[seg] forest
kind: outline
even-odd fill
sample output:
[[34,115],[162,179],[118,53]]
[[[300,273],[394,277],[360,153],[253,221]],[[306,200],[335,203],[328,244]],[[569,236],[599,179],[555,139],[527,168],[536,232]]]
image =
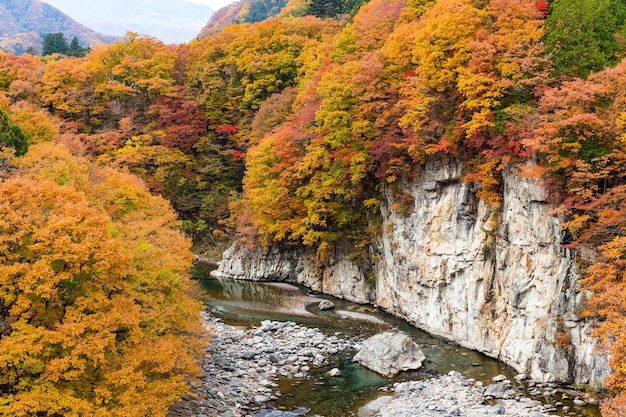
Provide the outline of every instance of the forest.
[[195,252],[224,248],[234,237],[250,245],[278,244],[312,247],[322,260],[339,244],[358,253],[379,234],[379,199],[382,188],[397,190],[430,160],[464,160],[465,181],[476,184],[478,196],[498,212],[502,194],[502,172],[515,167],[525,175],[546,180],[555,214],[564,219],[564,245],[574,251],[583,275],[580,288],[589,294],[583,315],[598,320],[595,333],[612,354],[607,398],[601,407],[604,417],[622,416],[626,407],[626,5],[622,0],[533,1],[521,0],[371,0],[366,3],[289,0],[277,16],[254,23],[237,23],[188,44],[166,45],[157,39],[131,32],[114,44],[95,47],[83,57],[0,54],[0,416],[130,416],[163,415],[199,371],[194,359],[206,336],[198,314],[201,307],[188,271]]

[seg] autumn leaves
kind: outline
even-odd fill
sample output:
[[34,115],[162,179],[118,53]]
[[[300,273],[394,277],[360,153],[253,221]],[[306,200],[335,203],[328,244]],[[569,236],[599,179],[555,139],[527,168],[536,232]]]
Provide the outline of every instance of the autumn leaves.
[[[525,174],[548,177],[559,212],[566,217],[571,246],[597,246],[598,257],[589,261],[584,287],[593,291],[586,314],[606,320],[599,334],[613,344],[616,375],[610,382],[617,389],[624,389],[624,274],[626,119],[624,44],[626,9],[617,0],[550,2],[499,0],[371,0],[349,21],[292,16],[251,24],[234,25],[189,45],[169,46],[150,38],[131,33],[115,45],[95,49],[86,58],[0,55],[0,144],[24,154],[28,138],[31,149],[23,158],[6,157],[0,185],[0,289],[0,414],[9,408],[25,415],[46,409],[56,414],[133,415],[160,414],[183,389],[183,374],[194,371],[190,358],[198,305],[188,297],[189,283],[183,276],[191,256],[178,228],[203,241],[225,240],[237,223],[240,236],[314,248],[322,259],[340,245],[364,251],[379,227],[378,208],[381,188],[395,188],[433,158],[465,160],[468,181],[478,184],[478,196],[497,209],[501,200],[501,171],[515,162],[532,160],[534,169]],[[183,220],[180,224],[164,199],[151,195],[135,176],[142,177],[151,192],[169,199]],[[150,410],[145,396],[162,398]],[[301,1],[291,1],[286,8],[302,9]]]
[[[354,252],[376,233],[377,195],[382,184],[391,187],[416,172],[427,160],[454,158],[465,160],[467,172],[465,179],[480,186],[478,196],[497,209],[501,201],[501,171],[518,162],[533,161],[525,175],[542,176],[551,184],[550,193],[565,218],[571,246],[599,247],[599,258],[580,260],[588,274],[582,285],[593,292],[586,314],[608,320],[598,333],[614,348],[616,375],[608,382],[617,389],[624,389],[624,318],[626,311],[623,294],[626,269],[622,247],[624,236],[624,154],[624,64],[604,70],[624,57],[625,6],[611,0],[589,3],[554,2],[549,11],[533,2],[494,0],[487,2],[456,0],[389,2],[371,0],[331,41],[327,51],[305,66],[291,116],[251,146],[247,158],[240,231],[257,233],[266,241],[313,246],[322,258],[340,242],[350,241]],[[567,28],[577,28],[570,37]]]
[[0,183],[0,296],[11,331],[0,336],[0,415],[15,416],[50,415],[134,416],[164,415],[168,406],[186,390],[185,378],[197,372],[193,354],[200,346],[202,335],[198,314],[199,304],[190,297],[191,286],[186,274],[191,257],[188,241],[181,236],[175,214],[165,201],[150,195],[137,178],[108,169],[94,169],[87,161],[71,156],[64,147],[44,143],[35,147],[18,163],[23,173]]

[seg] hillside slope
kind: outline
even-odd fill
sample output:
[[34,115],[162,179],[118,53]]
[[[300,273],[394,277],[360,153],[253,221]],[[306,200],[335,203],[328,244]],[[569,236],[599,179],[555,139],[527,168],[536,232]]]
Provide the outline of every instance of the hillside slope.
[[0,3],[0,47],[5,51],[21,54],[31,47],[40,52],[43,42],[43,36],[48,33],[63,32],[68,40],[76,36],[83,45],[93,45],[101,42],[106,43],[112,43],[116,38],[96,32],[77,22],[59,10],[39,0],[7,0]]
[[197,38],[202,39],[212,34],[219,33],[222,29],[231,24],[240,23],[256,23],[279,15],[283,7],[287,4],[287,0],[240,0],[222,8],[216,12],[201,30]]

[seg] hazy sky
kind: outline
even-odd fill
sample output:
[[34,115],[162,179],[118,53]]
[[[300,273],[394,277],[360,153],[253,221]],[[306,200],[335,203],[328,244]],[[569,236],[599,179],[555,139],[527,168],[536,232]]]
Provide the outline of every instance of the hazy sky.
[[207,7],[200,13],[196,11],[197,7],[190,8],[181,6],[177,13],[174,9],[170,9],[171,5],[181,1],[207,6],[216,11],[222,7],[237,0],[176,0],[171,3],[160,0],[98,0],[94,1],[78,0],[43,0],[47,3],[66,13],[71,17],[89,28],[108,35],[122,36],[128,31],[151,35],[167,43],[179,43],[188,42],[195,38],[209,20],[211,13]]

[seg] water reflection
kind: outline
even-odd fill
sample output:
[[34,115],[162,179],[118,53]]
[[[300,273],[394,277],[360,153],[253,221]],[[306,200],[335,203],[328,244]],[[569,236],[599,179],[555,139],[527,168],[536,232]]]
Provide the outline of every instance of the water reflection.
[[278,306],[285,302],[289,295],[287,290],[266,284],[246,281],[221,280],[222,293],[225,299],[260,303]]

